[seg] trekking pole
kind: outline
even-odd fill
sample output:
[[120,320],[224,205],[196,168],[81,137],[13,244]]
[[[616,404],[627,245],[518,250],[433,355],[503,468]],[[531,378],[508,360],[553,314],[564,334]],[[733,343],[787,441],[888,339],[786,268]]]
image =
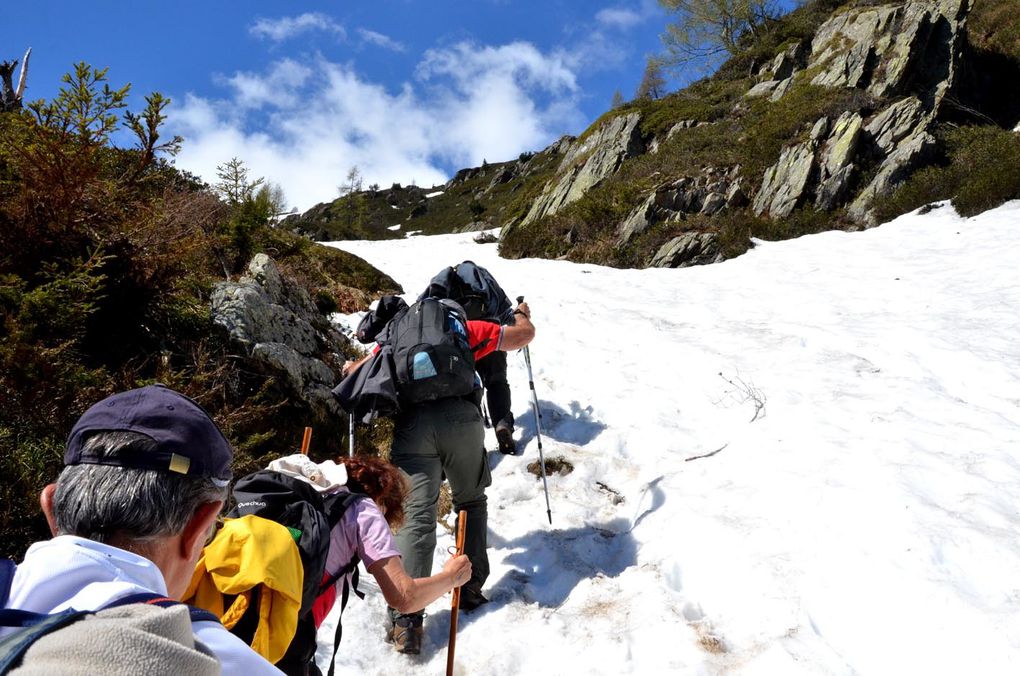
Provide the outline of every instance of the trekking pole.
[[301,454],[308,455],[312,431],[312,427],[305,427],[303,439],[301,449]]
[[[529,385],[532,396],[532,402],[536,419],[536,435],[540,460],[541,474],[547,507],[547,515],[550,525],[552,524],[551,513],[551,509],[547,484],[547,477],[541,435],[541,414],[533,377],[530,355],[530,351],[528,346],[523,346],[523,352],[528,373]],[[519,305],[524,300],[524,296],[518,296],[517,301]]]
[[349,456],[352,457],[354,456],[354,417],[352,412],[349,416]]
[[[453,589],[452,601],[450,633],[449,638],[446,676],[453,676],[454,659],[458,618],[459,605],[461,593],[461,587],[459,586]],[[456,542],[456,556],[463,554],[467,515],[466,510],[460,510],[458,517],[458,522]]]

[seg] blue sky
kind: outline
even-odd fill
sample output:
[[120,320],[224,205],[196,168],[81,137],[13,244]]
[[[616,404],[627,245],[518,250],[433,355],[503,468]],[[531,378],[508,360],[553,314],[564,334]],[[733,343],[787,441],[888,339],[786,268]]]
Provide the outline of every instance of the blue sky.
[[108,67],[112,85],[131,83],[136,108],[144,94],[157,89],[172,98],[170,126],[187,140],[175,163],[213,181],[216,165],[236,156],[246,161],[254,173],[282,186],[289,202],[303,209],[334,198],[349,168],[357,165],[367,184],[415,183],[424,187],[445,182],[458,168],[514,158],[523,151],[539,150],[564,134],[578,134],[608,108],[616,88],[629,99],[640,81],[646,56],[661,51],[660,35],[669,19],[654,0],[379,0],[355,2],[226,2],[222,0],[38,2],[7,2],[0,25],[0,59],[20,58],[26,47],[32,47],[26,98],[51,97],[59,85],[59,77],[77,60]]

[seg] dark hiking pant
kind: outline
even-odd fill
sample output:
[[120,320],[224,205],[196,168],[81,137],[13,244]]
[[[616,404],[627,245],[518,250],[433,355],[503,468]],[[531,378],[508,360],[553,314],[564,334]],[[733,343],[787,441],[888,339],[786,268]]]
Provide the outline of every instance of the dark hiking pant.
[[495,351],[477,361],[476,368],[485,389],[489,417],[494,428],[501,423],[513,430],[514,418],[511,409],[511,395],[507,377],[507,353],[502,351]]
[[487,456],[484,447],[484,428],[478,408],[466,399],[452,398],[417,405],[396,417],[390,461],[406,473],[410,481],[410,491],[405,506],[405,522],[395,537],[407,573],[414,578],[431,576],[436,544],[437,507],[443,474],[450,483],[454,511],[467,510],[465,553],[472,562],[472,577],[465,586],[480,591],[489,573],[487,553],[487,513],[485,489],[491,482]]

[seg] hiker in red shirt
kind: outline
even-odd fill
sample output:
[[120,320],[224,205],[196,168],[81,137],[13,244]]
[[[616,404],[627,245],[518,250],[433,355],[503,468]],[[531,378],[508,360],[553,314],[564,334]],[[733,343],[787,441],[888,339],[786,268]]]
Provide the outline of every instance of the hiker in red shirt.
[[[484,428],[476,391],[468,395],[446,397],[402,407],[395,419],[390,461],[409,475],[410,491],[405,507],[406,521],[395,537],[408,574],[413,578],[430,577],[436,543],[437,506],[443,475],[449,481],[455,510],[468,512],[464,552],[472,563],[472,578],[461,588],[460,609],[471,610],[486,602],[481,589],[490,572],[487,553],[487,511],[485,489],[492,482],[484,443]],[[516,350],[528,345],[536,335],[529,306],[523,302],[517,307],[517,323],[507,326],[472,320],[465,322],[468,342],[476,360],[495,351]],[[423,613],[401,614],[391,608],[390,615],[393,623],[387,637],[400,653],[419,654],[423,632]],[[344,364],[344,376],[353,373],[366,359]]]

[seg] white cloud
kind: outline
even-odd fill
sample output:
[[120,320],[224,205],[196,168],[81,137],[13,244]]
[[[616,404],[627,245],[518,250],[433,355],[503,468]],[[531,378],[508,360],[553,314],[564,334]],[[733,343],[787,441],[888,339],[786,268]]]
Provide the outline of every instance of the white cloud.
[[249,32],[257,37],[266,38],[276,42],[286,40],[304,32],[317,30],[336,34],[343,39],[346,35],[345,28],[323,13],[304,13],[297,16],[274,19],[260,18],[249,28]]
[[227,87],[226,99],[214,100],[188,95],[180,108],[170,111],[172,130],[186,137],[176,164],[213,182],[217,165],[235,156],[245,160],[253,174],[282,185],[289,203],[303,209],[336,198],[336,188],[350,167],[357,164],[366,182],[388,186],[393,182],[426,186],[444,183],[453,169],[515,158],[521,151],[541,149],[568,129],[580,127],[585,120],[578,107],[578,85],[569,60],[562,54],[545,54],[526,42],[487,48],[465,43],[427,52],[417,70],[418,83],[405,83],[397,92],[365,80],[350,64],[333,63],[321,57],[306,63],[282,59],[262,73],[241,72],[220,81]]
[[631,0],[632,7],[617,6],[613,7],[608,7],[597,12],[595,16],[596,22],[606,27],[621,30],[627,30],[637,25],[654,18],[661,20],[665,15],[665,11],[656,0]]
[[383,34],[359,27],[358,32],[363,41],[385,49],[397,52],[403,52],[407,50],[404,45]]
[[221,77],[216,79],[234,89],[234,101],[243,108],[255,108],[270,104],[289,106],[295,104],[295,96],[312,74],[311,69],[291,59],[285,59],[274,64],[266,76],[245,72],[239,72],[228,78]]
[[612,26],[624,29],[634,26],[643,21],[644,17],[638,12],[628,9],[608,8],[599,11],[596,15],[596,20],[603,25]]
[[462,166],[479,164],[483,159],[501,161],[528,149],[536,149],[576,122],[580,114],[576,107],[578,88],[575,74],[562,54],[544,55],[530,43],[516,42],[498,47],[478,47],[470,43],[461,43],[449,48],[428,50],[418,68],[418,77],[433,86],[437,94],[437,132],[443,135],[451,161]]

